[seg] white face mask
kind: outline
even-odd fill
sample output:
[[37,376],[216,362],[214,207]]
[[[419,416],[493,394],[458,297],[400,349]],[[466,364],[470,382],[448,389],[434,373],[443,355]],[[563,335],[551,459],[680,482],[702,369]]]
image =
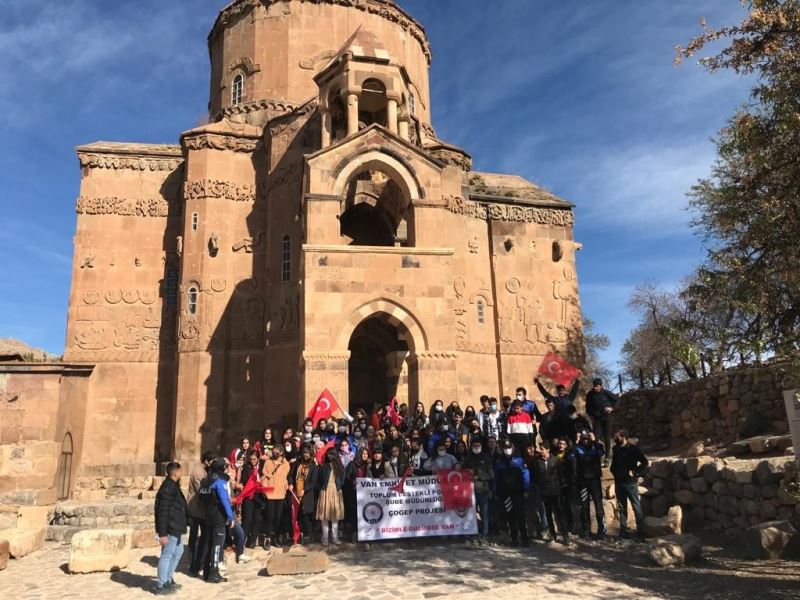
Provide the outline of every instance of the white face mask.
[[509,448],[507,448],[503,450],[503,453],[507,456],[512,456],[513,454],[513,449]]
[[306,425],[304,428],[305,431],[307,432],[311,432],[313,429],[314,428],[310,425]]
[[285,445],[285,449],[287,452],[291,452],[292,448],[292,446],[291,444],[287,444]]
[[443,425],[442,428],[443,431],[446,432],[449,430],[449,426],[447,425]]
[[343,434],[347,432],[347,428],[345,427],[339,427],[338,431],[339,431],[340,434]]
[[391,464],[397,464],[398,460],[396,457],[392,457],[390,460]]
[[496,412],[497,410],[497,404],[492,403],[491,405],[490,403],[490,412]]
[[569,418],[573,420],[577,419],[578,417],[579,416],[575,413],[573,414],[571,414]]
[[473,454],[477,455],[481,454],[482,450],[482,448],[480,447],[473,447],[472,450]]
[[441,412],[443,410],[441,405],[435,405],[434,410],[437,412]]
[[439,456],[444,456],[446,453],[446,449],[442,448],[441,448],[437,450]]

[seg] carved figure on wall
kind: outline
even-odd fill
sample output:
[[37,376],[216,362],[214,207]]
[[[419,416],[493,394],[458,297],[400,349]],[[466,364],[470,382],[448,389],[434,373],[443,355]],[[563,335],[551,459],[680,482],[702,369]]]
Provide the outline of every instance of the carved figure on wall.
[[512,294],[517,294],[521,288],[521,284],[520,280],[514,277],[510,277],[506,282],[506,289]]
[[139,268],[140,267],[142,266],[143,262],[139,257],[135,257],[134,262],[135,267]]
[[227,280],[224,278],[215,278],[211,280],[210,287],[214,292],[218,293],[222,292],[226,289],[227,285]]
[[176,241],[176,253],[179,259],[182,255],[183,251],[183,236],[177,236]]
[[142,315],[142,327],[149,329],[158,329],[161,325],[161,320],[159,312],[155,307],[149,307]]
[[142,335],[138,328],[134,325],[126,322],[123,326],[115,329],[115,333],[114,346],[117,347],[129,350],[135,350],[139,349]]
[[209,253],[211,257],[215,257],[219,250],[219,236],[214,232],[212,232],[208,243]]
[[576,297],[575,284],[574,286],[575,277],[575,273],[569,266],[565,266],[563,270],[563,279],[553,281],[553,293],[554,299],[561,301],[561,310],[560,319],[563,324],[567,323],[568,312],[569,304],[575,301]]
[[187,319],[183,323],[180,334],[181,338],[185,340],[194,340],[200,337],[200,330],[195,320],[191,319]]
[[104,340],[105,330],[103,327],[91,326],[83,330],[75,336],[76,343],[81,349],[88,350],[101,350],[107,348],[109,344]]
[[81,269],[94,269],[95,254],[89,254],[82,259],[80,266]]
[[141,302],[146,305],[150,305],[155,303],[158,298],[158,292],[155,290],[138,290],[138,296]]
[[98,290],[94,289],[89,289],[84,293],[83,298],[84,303],[88,305],[94,305],[99,301],[100,297]]
[[251,238],[245,238],[232,246],[233,252],[238,252],[244,250],[244,252],[249,254],[254,252],[254,249],[260,246],[265,234],[265,231],[261,231]]
[[549,321],[547,324],[547,342],[554,344],[562,344],[568,341],[567,329],[554,321]]
[[466,289],[466,283],[465,279],[461,276],[455,276],[453,285],[455,293],[458,298],[462,298]]
[[122,299],[127,304],[132,304],[136,303],[139,299],[139,294],[138,290],[134,289],[126,289],[121,291]]
[[517,319],[517,314],[516,297],[504,297],[499,298],[499,309],[497,313],[499,326],[499,333],[500,341],[505,342],[513,342],[515,337],[514,324]]
[[280,310],[280,330],[284,331],[295,328],[299,322],[299,300],[296,295],[286,299]]
[[111,289],[106,292],[105,297],[106,301],[110,304],[117,304],[122,301],[122,295],[120,290],[116,289]]
[[478,237],[479,236],[475,235],[470,238],[468,242],[469,252],[475,254],[479,253],[479,244]]
[[536,241],[534,240],[533,240],[529,242],[529,255],[532,257],[536,257],[537,251]]

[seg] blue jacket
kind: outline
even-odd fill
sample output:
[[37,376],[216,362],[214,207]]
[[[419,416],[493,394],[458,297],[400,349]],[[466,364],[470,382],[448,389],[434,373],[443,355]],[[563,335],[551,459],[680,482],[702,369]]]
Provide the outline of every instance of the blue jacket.
[[536,404],[533,400],[527,399],[523,402],[522,407],[523,411],[527,413],[536,420],[540,420],[541,414]]
[[506,497],[525,492],[530,491],[530,475],[529,471],[526,467],[522,458],[515,456],[509,457],[501,456],[495,463],[494,467],[495,475],[493,482],[494,493],[500,497]]
[[224,518],[226,523],[232,523],[234,519],[230,496],[228,496],[228,485],[224,477],[220,477],[217,473],[213,473],[204,479],[201,485],[199,493],[206,509],[206,520],[217,522]]
[[426,449],[428,456],[436,456],[436,447],[438,443],[446,437],[450,437],[453,443],[451,448],[455,448],[456,442],[456,437],[455,433],[449,431],[447,432],[438,432],[438,431],[431,434]]
[[568,408],[573,404],[578,392],[580,385],[580,379],[576,378],[568,394],[561,396],[556,396],[550,393],[538,382],[536,383],[537,387],[545,400],[552,399],[555,405],[557,415],[562,418],[566,418]]

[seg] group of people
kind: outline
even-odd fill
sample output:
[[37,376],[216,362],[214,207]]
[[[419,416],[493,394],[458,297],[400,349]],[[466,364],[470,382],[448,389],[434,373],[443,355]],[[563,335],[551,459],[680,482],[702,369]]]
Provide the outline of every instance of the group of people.
[[[190,571],[210,582],[223,582],[223,549],[233,545],[237,562],[247,562],[246,548],[318,541],[325,545],[357,540],[356,480],[360,478],[400,478],[404,476],[436,474],[441,470],[468,469],[472,472],[477,512],[480,520],[477,543],[484,544],[490,536],[508,534],[511,545],[529,546],[531,537],[570,544],[572,535],[603,538],[606,534],[601,483],[604,469],[610,462],[621,520],[621,535],[628,538],[627,507],[631,503],[639,536],[643,521],[637,483],[649,461],[622,430],[612,436],[613,414],[620,399],[595,378],[586,399],[587,416],[580,415],[574,403],[581,381],[576,378],[569,390],[561,384],[551,394],[538,379],[534,380],[546,406],[542,413],[523,387],[516,388],[516,399],[481,396],[479,408],[436,400],[428,411],[421,402],[412,408],[394,401],[376,405],[370,415],[361,409],[337,419],[304,420],[299,431],[287,427],[279,437],[272,427],[266,427],[257,441],[247,437],[225,458],[207,450],[190,476],[188,500],[184,500],[178,484],[182,467],[171,462],[156,501],[156,526],[163,550],[159,566],[159,592],[169,593],[177,588],[171,576],[183,550],[179,536],[189,527]],[[592,533],[590,504],[594,505],[597,527]],[[185,506],[185,517],[174,516]]]

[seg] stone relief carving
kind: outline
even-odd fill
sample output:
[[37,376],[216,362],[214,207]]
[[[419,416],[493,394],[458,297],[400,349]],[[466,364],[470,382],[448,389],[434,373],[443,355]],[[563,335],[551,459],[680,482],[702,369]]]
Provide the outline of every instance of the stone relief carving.
[[122,295],[120,289],[111,289],[106,292],[105,297],[106,301],[110,304],[117,304],[122,301]]
[[135,304],[139,299],[139,295],[138,290],[134,289],[122,289],[121,293],[123,301],[127,304]]
[[285,299],[275,320],[278,320],[280,332],[294,329],[299,326],[299,298],[296,293]]
[[475,254],[479,253],[479,243],[477,235],[474,235],[469,239],[468,244],[469,252]]
[[260,71],[261,70],[260,65],[255,63],[249,57],[241,57],[241,58],[231,61],[228,66],[228,73],[232,72],[238,68],[241,68],[244,73],[248,75],[251,75]]
[[[176,241],[176,254],[179,259],[182,256],[183,250],[183,236],[177,236]],[[165,260],[166,262],[166,258],[165,256]]]
[[252,297],[247,300],[245,315],[245,334],[244,336],[246,340],[259,340],[263,339],[265,334],[264,321],[264,302],[262,298],[258,297]]
[[562,324],[566,324],[569,310],[569,305],[577,300],[575,281],[575,273],[569,266],[565,266],[563,270],[563,279],[559,279],[553,280],[553,295],[554,299],[559,300],[561,305],[560,318]]
[[90,253],[85,256],[81,261],[80,266],[81,269],[94,269],[95,253],[91,250]]
[[106,322],[111,320],[111,310],[107,307],[95,305],[89,306],[80,306],[76,307],[76,321],[97,322]]
[[455,293],[458,298],[463,298],[466,288],[466,282],[463,276],[455,276],[453,285]]
[[135,257],[134,260],[134,266],[138,268],[142,267],[143,263],[143,262],[139,257]]
[[211,280],[210,288],[214,292],[219,293],[224,291],[227,287],[227,280],[223,278],[215,278]]
[[123,156],[110,154],[88,153],[79,153],[78,157],[81,167],[88,168],[129,169],[141,171],[149,170],[152,171],[173,171],[183,164],[183,159],[167,159],[153,158],[145,156]]
[[295,163],[287,166],[282,166],[273,171],[269,178],[269,189],[273,189],[285,185],[299,182],[302,180],[303,170],[304,169],[303,165],[299,163]]
[[241,185],[225,181],[205,179],[186,183],[184,187],[184,196],[186,200],[198,200],[207,198],[222,199],[239,202],[254,202],[256,197],[256,189],[254,185],[248,184]]
[[215,116],[215,121],[221,118],[250,113],[263,110],[267,110],[278,113],[289,113],[296,109],[296,105],[280,100],[265,99],[244,103],[234,106],[227,107],[219,111]]
[[90,289],[83,293],[83,300],[85,304],[89,305],[93,305],[97,303],[100,298],[100,294],[98,290],[94,289]]
[[219,135],[207,133],[201,133],[194,135],[185,137],[183,143],[188,150],[204,150],[206,149],[237,152],[250,153],[256,150],[261,143],[260,139],[246,138],[237,137],[226,135]]
[[199,338],[200,334],[200,329],[194,319],[186,319],[183,323],[181,328],[180,335],[181,339],[186,340],[195,340]]
[[171,214],[179,215],[181,211],[180,203],[176,200],[167,200],[163,198],[143,198],[97,197],[91,197],[79,196],[76,205],[76,213],[90,215],[108,215],[150,217],[166,217]]
[[574,222],[574,216],[571,210],[566,210],[499,204],[487,204],[466,200],[460,197],[452,196],[446,199],[446,209],[453,213],[484,220],[488,219],[505,221],[535,223],[540,224],[564,226],[572,226]]
[[81,330],[75,337],[75,340],[79,348],[86,350],[101,350],[107,348],[108,344],[105,340],[105,328],[93,325]]
[[245,238],[241,241],[233,245],[232,249],[234,253],[243,251],[248,254],[252,254],[256,248],[258,248],[261,244],[265,235],[265,231],[261,231],[251,238]]
[[208,243],[209,253],[211,257],[216,257],[218,253],[220,247],[219,242],[219,236],[214,232],[212,232]]

